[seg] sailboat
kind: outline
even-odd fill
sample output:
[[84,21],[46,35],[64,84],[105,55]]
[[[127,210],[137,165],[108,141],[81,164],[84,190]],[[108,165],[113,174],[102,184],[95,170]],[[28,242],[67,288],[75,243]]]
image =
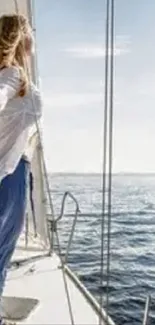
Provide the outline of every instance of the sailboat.
[[[66,198],[69,195],[76,205],[75,217],[72,230],[68,244],[68,251],[70,246],[79,209],[78,203],[71,193],[65,193],[63,198],[60,217],[56,219],[54,219],[52,210],[50,218],[47,214],[46,204],[48,199],[50,204],[51,210],[53,209],[47,175],[42,153],[42,147],[40,142],[34,154],[32,165],[32,172],[34,180],[33,197],[30,197],[28,204],[25,227],[19,239],[9,268],[4,295],[2,298],[2,317],[12,323],[19,324],[37,324],[70,325],[68,324],[87,325],[103,324],[115,325],[113,321],[102,308],[67,265],[67,259],[62,258],[60,247],[59,248],[59,253],[55,253],[53,242],[54,235],[58,238],[56,223],[62,217]],[[35,30],[34,19],[35,12],[34,5],[34,1],[26,0],[1,0],[0,5],[0,10],[1,14],[8,13],[21,13],[28,17],[34,31]],[[38,84],[38,78],[36,66],[36,53],[31,59],[30,66],[31,74],[34,82]],[[47,199],[47,191],[49,195]]]

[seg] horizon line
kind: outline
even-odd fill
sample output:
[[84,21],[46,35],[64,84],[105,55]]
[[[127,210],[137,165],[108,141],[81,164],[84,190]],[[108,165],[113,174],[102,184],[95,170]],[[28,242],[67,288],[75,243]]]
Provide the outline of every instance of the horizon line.
[[[69,172],[66,171],[62,172],[49,172],[50,174],[55,175],[78,175],[76,176],[81,175],[97,175],[95,176],[99,175],[103,175],[103,173],[101,172]],[[127,172],[113,172],[112,175],[115,176],[119,176],[138,175],[136,176],[141,175],[146,175],[155,176],[155,172],[134,172],[131,171]],[[108,173],[105,174],[108,175]]]

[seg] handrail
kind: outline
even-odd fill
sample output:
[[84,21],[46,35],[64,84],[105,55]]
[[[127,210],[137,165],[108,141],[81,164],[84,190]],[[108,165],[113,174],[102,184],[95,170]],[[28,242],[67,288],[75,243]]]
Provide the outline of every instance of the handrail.
[[68,260],[68,256],[70,248],[72,241],[73,236],[76,224],[78,215],[80,212],[79,205],[77,200],[74,196],[73,194],[68,191],[66,191],[63,196],[62,201],[60,215],[54,220],[48,220],[50,223],[51,227],[51,231],[56,231],[57,223],[57,222],[61,220],[64,214],[65,206],[66,201],[67,197],[70,197],[73,201],[75,204],[75,211],[73,223],[71,230],[71,233],[69,238],[67,247],[64,261],[66,264]]
[[62,220],[63,214],[64,216],[65,205],[67,197],[70,197],[74,202],[76,207],[75,210],[75,214],[72,227],[66,251],[65,258],[64,262],[67,263],[68,259],[68,256],[70,248],[71,245],[74,232],[77,220],[78,213],[80,213],[79,205],[77,200],[76,199],[73,195],[73,194],[68,191],[64,193],[62,201],[60,216],[57,219],[57,223],[61,218]]
[[71,192],[67,191],[66,191],[63,196],[62,200],[61,209],[60,216],[55,220],[58,221],[61,219],[62,219],[63,215],[64,215],[64,211],[65,207],[66,199],[68,196],[73,200],[76,206],[76,210],[79,212],[80,212],[79,205],[77,200]]

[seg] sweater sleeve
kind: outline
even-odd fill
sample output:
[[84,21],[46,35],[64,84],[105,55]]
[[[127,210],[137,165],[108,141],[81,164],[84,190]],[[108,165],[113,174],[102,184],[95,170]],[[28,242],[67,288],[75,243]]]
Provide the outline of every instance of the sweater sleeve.
[[13,66],[14,67],[4,68],[4,69],[0,71],[0,111],[4,109],[8,101],[11,99],[16,95],[20,88],[20,73],[18,68]]

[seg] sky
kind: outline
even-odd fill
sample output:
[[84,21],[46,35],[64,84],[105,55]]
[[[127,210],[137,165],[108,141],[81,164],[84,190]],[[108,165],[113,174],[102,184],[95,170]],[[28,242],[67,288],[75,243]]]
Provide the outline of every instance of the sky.
[[[43,137],[46,162],[49,171],[54,172],[98,173],[102,171],[104,97],[104,70],[105,48],[105,0],[37,0],[35,9],[36,19],[38,64],[44,103],[43,116]],[[114,116],[113,159],[113,172],[155,172],[155,42],[154,38],[155,24],[155,0],[116,0],[115,11],[115,61]]]

